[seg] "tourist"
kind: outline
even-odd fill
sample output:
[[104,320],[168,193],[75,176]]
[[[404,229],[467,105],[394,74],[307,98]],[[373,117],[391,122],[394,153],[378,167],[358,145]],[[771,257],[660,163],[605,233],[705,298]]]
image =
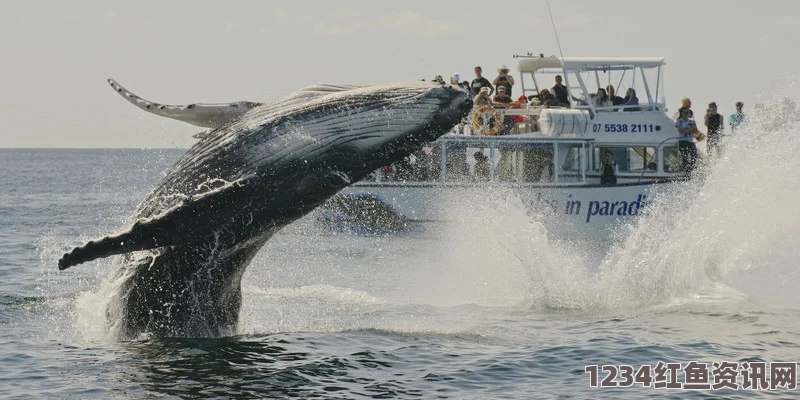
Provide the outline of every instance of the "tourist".
[[483,181],[488,181],[490,177],[490,168],[489,157],[485,155],[482,151],[478,151],[473,154],[473,156],[476,162],[474,166],[474,176],[476,180]]
[[478,93],[473,100],[474,108],[478,108],[486,106],[491,107],[492,103],[491,98],[489,94],[491,89],[488,87],[482,87]]
[[603,162],[602,166],[601,185],[615,185],[617,182],[618,165],[613,161],[613,155],[611,151],[606,151],[604,155]]
[[731,132],[735,133],[736,129],[746,122],[746,116],[743,110],[743,102],[740,101],[735,104],[736,112],[732,113],[729,118],[729,124],[731,128]]
[[608,85],[606,89],[609,97],[609,99],[613,105],[620,105],[624,103],[624,99],[622,97],[616,96],[615,91],[613,85]]
[[680,134],[680,138],[678,142],[679,148],[682,158],[683,171],[689,173],[693,171],[698,156],[696,146],[694,142],[695,137],[698,137],[703,134],[698,130],[695,122],[691,117],[691,110],[687,109],[682,109],[680,116],[676,121],[675,126],[678,130]]
[[488,88],[488,95],[491,96],[494,92],[494,88],[490,82],[486,78],[482,76],[482,67],[476,66],[474,69],[474,71],[476,78],[472,80],[470,87],[475,95],[480,93],[482,88]]
[[555,81],[556,83],[551,90],[552,93],[559,104],[563,107],[570,108],[569,96],[568,91],[566,86],[562,84],[562,75],[555,75]]
[[607,94],[605,89],[601,88],[599,88],[595,97],[594,98],[594,103],[595,107],[604,107],[612,105],[612,104]]
[[542,89],[539,94],[539,98],[542,106],[546,108],[556,107],[560,107],[559,101],[552,95],[548,89]]
[[724,127],[722,115],[717,112],[717,106],[715,102],[709,103],[707,111],[704,118],[704,124],[707,129],[707,135],[708,139],[707,146],[708,154],[719,153],[719,144]]
[[683,109],[684,110],[688,110],[690,118],[693,118],[693,111],[691,110],[691,106],[692,104],[690,99],[685,97],[681,99],[681,103],[682,105],[679,109],[676,115],[672,116],[676,119],[678,119],[681,117]]
[[505,86],[497,86],[497,93],[493,99],[493,102],[496,107],[505,107],[509,104],[513,102],[513,99],[509,95],[506,90]]
[[631,106],[639,106],[639,100],[636,94],[635,89],[629,88],[627,90],[625,98],[623,100],[623,105],[626,106],[622,111],[640,111],[640,107],[628,107]]
[[508,74],[509,68],[504,65],[498,69],[498,75],[495,79],[493,83],[499,92],[499,86],[504,86],[506,90],[507,95],[511,96],[512,92],[512,88],[514,84],[514,78]]

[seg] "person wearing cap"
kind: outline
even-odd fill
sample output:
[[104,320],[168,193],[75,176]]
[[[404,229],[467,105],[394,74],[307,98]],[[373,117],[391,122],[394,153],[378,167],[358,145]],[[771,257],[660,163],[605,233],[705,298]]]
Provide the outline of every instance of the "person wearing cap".
[[475,108],[478,108],[486,106],[492,106],[492,103],[490,95],[490,87],[484,87],[480,89],[478,94],[474,96],[473,103]]
[[488,88],[488,95],[491,96],[494,92],[494,88],[490,82],[486,78],[482,76],[482,69],[480,66],[476,66],[474,70],[476,78],[472,80],[470,87],[475,95],[479,94],[483,88]]
[[707,145],[708,154],[719,153],[719,143],[721,134],[724,129],[723,117],[717,111],[717,106],[715,102],[709,103],[707,111],[704,118],[704,123],[707,129],[707,136],[708,140]]
[[494,96],[493,101],[495,105],[499,105],[500,107],[504,107],[508,104],[512,103],[513,99],[508,94],[504,86],[497,86],[497,94]]
[[729,118],[729,124],[731,128],[732,133],[735,133],[736,129],[737,128],[746,121],[746,116],[743,110],[743,102],[740,101],[735,104],[736,108],[736,112],[731,114]]
[[460,74],[456,72],[454,72],[451,76],[450,81],[451,85],[459,85],[460,83]]
[[498,92],[500,86],[504,86],[507,95],[510,96],[512,95],[512,88],[514,84],[514,79],[512,76],[508,75],[509,69],[507,66],[503,65],[498,70],[498,75],[493,82],[494,86],[498,88]]

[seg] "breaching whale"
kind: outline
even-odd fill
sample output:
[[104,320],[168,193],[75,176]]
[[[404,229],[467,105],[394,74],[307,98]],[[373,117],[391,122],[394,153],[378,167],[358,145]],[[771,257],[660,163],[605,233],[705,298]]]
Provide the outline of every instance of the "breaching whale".
[[466,116],[472,105],[470,96],[460,88],[425,82],[390,83],[368,86],[317,85],[294,92],[286,98],[267,104],[248,102],[171,106],[145,101],[109,79],[110,85],[130,102],[148,112],[208,128],[136,210],[130,229],[89,242],[65,254],[59,261],[59,270],[102,257],[123,254],[122,262],[115,279],[120,285],[107,310],[110,328],[119,338],[134,338],[142,334],[172,337],[209,337],[235,334],[241,302],[241,276],[256,253],[276,231],[306,214],[350,184],[359,181],[377,168],[400,160],[446,132]]

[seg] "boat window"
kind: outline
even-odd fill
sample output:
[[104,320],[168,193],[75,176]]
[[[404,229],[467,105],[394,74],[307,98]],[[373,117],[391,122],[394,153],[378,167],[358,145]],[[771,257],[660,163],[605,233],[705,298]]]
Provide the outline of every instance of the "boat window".
[[559,162],[558,179],[559,183],[573,182],[585,182],[585,177],[584,171],[588,168],[587,162],[583,159],[584,149],[581,143],[562,143],[558,145],[558,158]]
[[682,165],[680,153],[678,147],[671,146],[669,147],[663,147],[662,149],[664,161],[663,167],[665,172],[678,172],[682,170]]
[[363,181],[393,182],[416,181],[435,181],[440,179],[441,175],[441,152],[439,144],[428,144],[418,151],[412,154],[400,161],[381,168],[366,177]]
[[474,182],[491,181],[500,157],[500,152],[490,147],[488,143],[472,142],[467,143],[461,142],[448,142],[442,143],[446,152],[445,161],[445,171],[444,176],[446,181],[451,182]]
[[629,172],[644,173],[655,173],[657,169],[656,147],[632,147],[596,147],[594,150],[594,162],[593,169],[598,172],[602,170],[602,155],[610,151],[620,173]]
[[552,143],[532,144],[528,143],[523,145],[507,144],[502,144],[498,146],[496,151],[499,156],[494,172],[495,180],[503,182],[552,182],[554,178],[554,149]]
[[579,173],[581,170],[581,163],[582,145],[580,144],[568,143],[570,144],[559,144],[558,148],[559,152],[559,157],[561,166],[560,171],[567,172],[575,172]]

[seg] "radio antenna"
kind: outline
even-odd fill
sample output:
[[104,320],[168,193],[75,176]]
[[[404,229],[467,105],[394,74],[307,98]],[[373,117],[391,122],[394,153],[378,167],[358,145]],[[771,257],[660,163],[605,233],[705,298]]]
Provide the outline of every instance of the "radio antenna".
[[569,79],[567,75],[564,58],[563,51],[561,47],[559,38],[557,32],[553,16],[549,0],[546,0],[548,10],[551,21],[551,23],[554,33],[561,58],[562,65],[562,69],[564,76],[565,82],[569,88]]
[[557,32],[553,16],[549,0],[546,0],[546,2],[549,14],[551,21],[551,23],[557,43],[562,60],[562,65],[563,63],[564,55],[561,47],[559,38]]

